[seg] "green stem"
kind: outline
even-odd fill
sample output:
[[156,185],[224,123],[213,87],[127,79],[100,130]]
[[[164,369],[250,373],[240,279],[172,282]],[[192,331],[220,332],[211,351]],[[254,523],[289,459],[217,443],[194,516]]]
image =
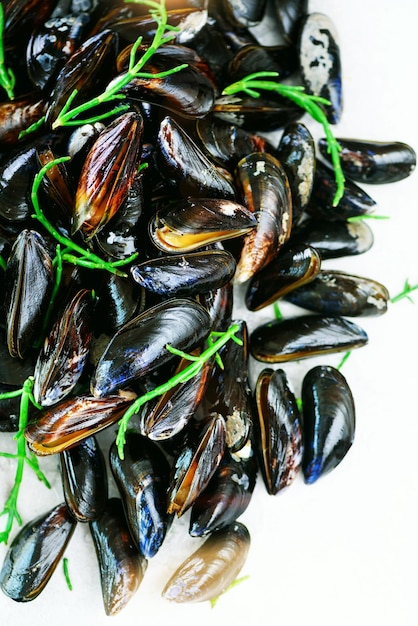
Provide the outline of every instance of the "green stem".
[[283,318],[283,316],[279,307],[279,305],[277,301],[273,303],[273,308],[276,321],[277,320],[279,320]]
[[[323,98],[305,93],[304,88],[300,86],[292,86],[283,84],[270,79],[279,77],[277,72],[257,72],[246,77],[228,86],[223,90],[223,94],[228,95],[232,95],[239,92],[243,92],[252,97],[257,98],[260,96],[259,89],[277,93],[289,99],[302,108],[316,121],[322,125],[324,130],[328,145],[328,149],[334,169],[334,174],[337,187],[332,204],[336,207],[343,196],[345,179],[341,166],[340,153],[341,149],[336,139],[333,134],[325,113],[319,104],[325,104],[330,105],[329,101]],[[267,78],[270,80],[258,80],[262,78]]]
[[[141,396],[137,398],[125,412],[119,422],[119,427],[116,441],[120,459],[124,458],[125,435],[127,430],[130,419],[136,414],[143,405],[157,397],[164,395],[165,393],[178,385],[186,382],[198,374],[205,362],[209,360],[231,338],[240,344],[240,340],[235,335],[240,329],[239,324],[233,324],[215,341],[210,343],[209,347],[196,358],[193,357],[191,364],[169,379],[167,382],[160,385]],[[176,349],[166,347],[171,352]]]
[[6,270],[7,264],[6,260],[1,256],[0,257],[0,265],[1,269]]
[[[14,479],[14,483],[4,506],[3,510],[0,515],[6,515],[7,519],[5,528],[0,534],[0,543],[7,543],[15,520],[21,526],[22,521],[17,509],[18,498],[23,477],[24,467],[26,463],[34,470],[39,478],[49,487],[49,483],[37,464],[33,462],[33,458],[27,456],[26,445],[24,434],[28,419],[29,408],[29,404],[34,402],[32,390],[34,382],[33,377],[29,377],[24,383],[21,389],[13,392],[8,392],[0,395],[0,400],[13,397],[21,396],[20,406],[18,431],[14,438],[17,442],[17,453],[12,457],[17,459],[17,465]],[[5,452],[1,456],[8,457]]]
[[62,255],[62,261],[67,260],[75,264],[83,265],[92,269],[102,269],[123,277],[127,277],[127,274],[117,269],[120,266],[130,263],[137,255],[136,253],[125,259],[114,262],[107,262],[88,250],[85,249],[63,235],[48,221],[40,207],[38,197],[38,191],[44,175],[51,168],[58,164],[69,160],[70,156],[65,156],[53,160],[45,164],[39,171],[35,177],[32,188],[31,197],[35,212],[34,216],[54,238],[68,250],[77,253],[80,257],[69,255],[64,251]]
[[404,285],[403,290],[398,294],[390,299],[391,304],[392,303],[396,303],[404,298],[408,299],[410,302],[414,303],[413,299],[410,297],[410,293],[418,289],[418,284],[411,286],[408,279],[406,279]]
[[3,6],[0,1],[0,84],[6,92],[9,99],[12,100],[14,99],[14,93],[15,77],[11,69],[5,66],[3,35],[4,31],[4,15]]
[[[113,81],[101,94],[71,109],[70,106],[77,94],[77,90],[73,92],[55,121],[52,125],[53,129],[63,126],[84,124],[87,120],[79,118],[80,115],[105,103],[126,98],[120,91],[134,78],[148,78],[152,80],[168,76],[185,68],[188,64],[183,64],[166,71],[154,74],[141,71],[159,47],[172,39],[173,35],[167,35],[167,31],[175,30],[167,24],[168,15],[165,6],[165,0],[159,2],[138,2],[151,8],[157,23],[157,28],[151,44],[137,61],[136,54],[142,42],[142,36],[138,37],[131,50],[128,70],[118,78]],[[88,119],[90,123],[119,112],[121,108],[115,108],[110,113],[106,113],[101,116],[95,116]]]
[[72,592],[73,588],[70,577],[68,567],[68,558],[64,556],[63,561],[63,571],[64,575],[67,585],[68,589]]
[[337,369],[340,370],[343,366],[351,354],[351,351],[347,351],[343,356],[340,362],[337,366]]

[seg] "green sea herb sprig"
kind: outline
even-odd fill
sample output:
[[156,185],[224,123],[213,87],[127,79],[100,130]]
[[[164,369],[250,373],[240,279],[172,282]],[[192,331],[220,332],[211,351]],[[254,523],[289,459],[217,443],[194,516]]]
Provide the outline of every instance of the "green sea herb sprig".
[[127,431],[130,420],[139,410],[143,405],[157,397],[161,396],[178,385],[187,382],[199,373],[203,366],[211,357],[216,355],[220,348],[227,343],[230,339],[242,346],[242,342],[236,335],[240,328],[239,324],[234,323],[224,332],[212,332],[207,341],[209,347],[198,356],[187,354],[167,344],[166,349],[171,353],[191,361],[190,365],[185,368],[170,378],[167,382],[160,385],[149,391],[137,398],[125,412],[119,422],[119,427],[116,442],[120,459],[124,458],[125,435]]
[[14,97],[15,76],[11,68],[6,67],[5,61],[4,50],[4,40],[3,36],[4,30],[4,12],[2,3],[0,1],[0,83],[1,87],[5,90],[9,99],[13,101]]
[[60,263],[66,262],[92,269],[98,269],[105,270],[123,277],[128,276],[118,267],[129,264],[137,257],[138,253],[134,253],[128,257],[117,261],[109,262],[104,260],[89,250],[82,247],[67,237],[62,234],[49,222],[40,206],[38,195],[39,188],[43,178],[47,171],[58,164],[69,160],[70,156],[63,156],[55,159],[45,164],[36,175],[32,186],[31,197],[32,202],[35,212],[32,217],[38,220],[43,226],[63,248],[59,251]]
[[0,543],[7,543],[15,521],[20,525],[22,524],[21,516],[18,511],[18,499],[22,482],[24,469],[26,464],[34,471],[38,478],[46,487],[50,488],[50,484],[40,468],[36,456],[32,453],[28,454],[24,434],[28,419],[30,403],[40,410],[41,407],[36,402],[33,396],[34,377],[29,377],[24,383],[21,389],[0,394],[0,401],[20,396],[20,405],[18,431],[14,437],[16,441],[16,453],[0,452],[0,457],[11,459],[15,459],[17,463],[13,487],[11,489],[0,516],[7,516],[5,529],[0,534]]
[[165,5],[165,0],[158,2],[151,0],[129,0],[133,3],[142,4],[150,8],[150,13],[154,18],[157,24],[157,28],[150,46],[146,50],[137,60],[138,50],[142,43],[142,36],[138,37],[132,47],[130,54],[128,70],[108,85],[103,93],[73,108],[71,106],[77,94],[76,88],[71,94],[52,126],[54,130],[62,126],[72,126],[99,121],[119,113],[127,109],[128,105],[124,104],[116,106],[106,113],[81,119],[80,116],[106,103],[111,103],[125,99],[127,97],[120,91],[134,78],[156,79],[165,77],[180,71],[185,68],[188,64],[181,64],[169,70],[156,73],[143,72],[141,71],[157,50],[162,45],[172,40],[178,29],[168,24],[168,15]]
[[341,166],[340,154],[341,148],[332,131],[323,109],[319,105],[321,104],[328,105],[332,104],[327,99],[306,93],[304,86],[294,86],[283,84],[273,79],[277,79],[279,75],[277,72],[263,71],[250,74],[242,79],[231,84],[222,91],[223,95],[233,95],[242,92],[253,98],[260,98],[260,90],[275,92],[292,101],[306,111],[312,118],[323,126],[328,146],[328,151],[330,155],[334,169],[334,175],[337,186],[332,205],[337,206],[343,195],[345,179]]
[[405,298],[406,299],[410,301],[411,303],[415,303],[414,302],[410,295],[413,291],[418,290],[418,284],[412,285],[410,284],[409,279],[405,279],[404,285],[402,291],[395,296],[393,296],[390,300],[391,303],[395,303]]

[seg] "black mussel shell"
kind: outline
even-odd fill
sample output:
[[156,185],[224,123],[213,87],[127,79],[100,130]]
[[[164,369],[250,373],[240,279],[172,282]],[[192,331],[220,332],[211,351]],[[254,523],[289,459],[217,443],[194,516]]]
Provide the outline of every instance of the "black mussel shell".
[[[213,365],[213,360],[207,360],[198,373],[186,382],[177,385],[165,393],[151,406],[147,406],[141,419],[141,433],[150,439],[159,441],[174,437],[188,424],[195,414],[199,406],[207,386],[208,378]],[[185,369],[191,362],[182,358],[175,372],[175,376]]]
[[376,203],[366,192],[353,182],[349,180],[345,180],[343,196],[336,207],[333,203],[336,190],[336,184],[333,170],[317,160],[314,181],[310,200],[306,208],[306,212],[317,219],[323,219],[344,221],[348,218],[359,216],[371,213]]
[[268,141],[260,135],[246,131],[232,124],[228,124],[211,116],[208,116],[198,121],[196,127],[203,148],[208,154],[211,159],[223,167],[230,168],[234,168],[241,159],[253,152],[269,152]]
[[111,336],[132,318],[142,312],[145,306],[145,293],[143,289],[128,277],[119,276],[107,272],[96,294],[95,319],[95,329],[103,332]]
[[323,259],[337,258],[347,256],[361,254],[368,251],[373,244],[374,240],[373,233],[365,220],[347,221],[341,221],[319,220],[308,218],[300,224],[292,231],[289,245],[302,243],[306,243],[315,248]]
[[268,71],[277,72],[282,81],[296,71],[298,65],[297,56],[294,48],[290,46],[274,46],[270,47],[253,44],[249,44],[239,49],[231,60],[228,65],[228,71],[232,82],[242,79],[248,75],[260,71]]
[[76,193],[72,230],[73,234],[80,229],[86,239],[90,239],[107,224],[120,208],[127,197],[137,173],[141,151],[143,131],[143,119],[137,112],[128,112],[119,116],[100,134],[87,155],[81,174]]
[[227,20],[231,20],[232,24],[239,27],[249,27],[257,25],[263,18],[266,6],[266,0],[222,0],[220,3],[222,10]]
[[305,16],[308,12],[308,0],[275,0],[274,2],[275,12],[278,19],[279,32],[288,43],[292,44],[296,44],[301,23],[301,18]]
[[190,196],[210,198],[235,199],[235,192],[230,173],[214,165],[191,138],[171,117],[167,116],[162,120],[158,134],[158,140],[159,157],[163,170],[168,178],[174,180],[179,192],[183,196]]
[[[402,142],[382,142],[367,140],[346,139],[338,138],[337,140],[341,148],[340,154],[341,166],[345,175],[356,182],[371,184],[392,183],[408,177],[416,167],[416,154],[412,147]],[[318,145],[323,157],[329,160],[329,156],[326,139],[320,139]]]
[[63,491],[66,503],[72,515],[80,522],[87,522],[95,520],[105,511],[108,495],[108,488],[105,459],[96,439],[93,435],[80,442],[75,446],[62,452],[60,456]]
[[245,301],[248,309],[252,311],[257,311],[272,303],[298,287],[313,280],[320,270],[321,258],[316,249],[308,245],[301,244],[292,246],[280,252],[268,265],[255,274],[248,284]]
[[230,324],[232,319],[233,299],[233,286],[231,281],[224,286],[204,294],[200,294],[197,298],[200,304],[206,308],[211,318],[211,327],[213,331],[226,331]]
[[[175,29],[172,31],[173,37],[169,42],[185,45],[194,40],[206,23],[208,13],[198,2],[180,2],[181,6],[168,11],[167,10],[168,24]],[[134,43],[141,35],[144,42],[150,42],[154,37],[159,24],[154,18],[149,16],[148,8],[146,10],[147,15],[128,17],[119,19],[112,24],[112,30],[119,34],[121,38],[130,43]],[[135,3],[135,15],[139,5]]]
[[55,507],[46,514],[40,516],[23,527],[10,545],[0,573],[0,587],[7,596],[18,602],[26,602],[35,599],[45,587],[59,562],[62,556],[75,528],[76,522],[64,503]]
[[322,97],[330,101],[330,105],[323,105],[329,122],[335,125],[340,120],[343,102],[342,91],[342,75],[340,53],[337,34],[335,26],[329,17],[321,13],[311,13],[303,19],[300,32],[299,47],[301,76],[308,92],[316,96]]
[[252,432],[253,414],[253,408],[250,388],[248,378],[248,334],[246,322],[238,319],[235,323],[239,326],[235,336],[241,342],[241,346],[234,341],[227,342],[218,352],[224,367],[215,364],[211,374],[201,405],[204,415],[216,413],[224,418],[226,426],[226,444],[231,453],[239,453],[248,443]]
[[110,498],[106,510],[98,519],[90,523],[90,527],[99,565],[103,599],[106,615],[115,615],[124,608],[134,595],[142,581],[147,567],[147,561],[140,553],[134,544],[127,526],[121,501],[117,498]]
[[251,352],[256,359],[265,362],[276,363],[310,357],[314,355],[348,350],[365,345],[369,339],[364,330],[352,322],[341,317],[337,317],[314,315],[307,315],[294,318],[273,321],[256,328],[251,335],[250,340]]
[[138,77],[131,80],[121,91],[131,101],[144,101],[161,107],[181,117],[195,119],[203,117],[211,111],[215,98],[215,91],[213,82],[208,74],[212,74],[208,66],[205,72],[203,61],[193,51],[187,48],[168,44],[156,51],[149,63],[144,66],[144,72],[155,74],[168,71],[183,64],[188,64],[183,69],[164,77],[144,78]]
[[72,391],[77,383],[83,371],[88,355],[93,332],[92,325],[92,293],[85,289],[79,291],[68,304],[60,317],[55,323],[44,342],[35,367],[34,395],[37,402],[44,406],[50,406],[60,401]]
[[93,397],[87,394],[64,400],[58,404],[39,413],[37,419],[29,423],[25,430],[25,437],[31,450],[39,456],[59,453],[111,425],[118,421],[136,398],[136,394],[130,391],[122,391],[117,394],[101,398]]
[[294,393],[290,388],[285,372],[280,369],[275,371],[268,368],[261,371],[256,384],[257,426],[259,459],[263,477],[268,493],[274,495],[291,484],[295,478],[302,462],[302,452],[303,448],[302,435],[302,422]]
[[316,164],[315,149],[314,140],[311,134],[304,124],[296,122],[287,126],[284,130],[279,143],[276,154],[286,173],[290,186],[292,198],[292,227],[298,223],[309,201],[313,187]]
[[208,313],[201,305],[191,300],[178,298],[166,301],[147,310],[126,324],[114,335],[98,363],[91,381],[91,389],[94,396],[103,397],[128,384],[171,360],[174,356],[166,348],[166,344],[183,351],[194,349],[207,337],[210,331],[210,321]]
[[167,297],[180,296],[191,296],[206,292],[223,286],[231,280],[235,272],[236,264],[234,257],[229,252],[222,250],[213,250],[206,252],[198,252],[179,255],[173,255],[156,258],[131,267],[131,274],[135,281],[147,290]]
[[176,513],[178,517],[184,514],[191,506],[198,496],[208,484],[219,464],[224,453],[226,441],[226,428],[224,418],[220,415],[215,414],[208,417],[200,427],[189,430],[186,443],[175,462],[171,483],[168,494],[168,513]]
[[168,461],[157,445],[148,439],[136,433],[127,433],[123,459],[120,458],[115,441],[110,447],[110,466],[119,490],[124,508],[127,522],[133,539],[141,553],[147,558],[153,557],[161,546],[165,537],[170,521],[167,511],[167,492],[169,483],[170,469]]
[[139,173],[133,180],[130,186],[126,197],[114,217],[97,232],[95,236],[95,242],[104,255],[115,260],[121,260],[141,251],[143,243],[141,240],[142,231],[146,224],[143,214],[144,201],[143,192],[142,177]]
[[188,198],[171,207],[158,211],[150,223],[149,228],[150,237],[155,246],[165,252],[184,252],[193,250],[209,244],[240,236],[247,233],[257,225],[256,217],[244,206],[231,200],[225,200],[213,198]]
[[164,598],[178,603],[189,602],[199,602],[213,599],[222,593],[236,579],[246,560],[250,545],[250,535],[246,527],[238,521],[213,532],[209,537],[175,572],[165,586],[162,594]]
[[[46,199],[50,206],[47,216],[51,216],[52,220],[55,224],[61,223],[65,230],[65,235],[68,236],[70,231],[70,225],[73,207],[75,190],[75,186],[73,178],[65,161],[54,165],[46,170],[42,178],[41,187],[45,191]],[[40,168],[49,164],[57,157],[50,147],[46,146],[37,150],[37,158]]]
[[52,0],[9,0],[4,3],[4,38],[6,47],[11,46],[22,45],[22,42],[32,30],[45,22],[50,15],[56,2]]
[[346,455],[353,442],[355,430],[355,409],[352,393],[344,376],[336,369],[330,366],[317,366],[308,372],[303,380],[302,389],[303,423],[304,451],[302,465],[305,483],[310,484],[314,482],[321,476],[335,468]]
[[232,96],[228,95],[220,97],[216,100],[213,108],[213,114],[220,119],[249,131],[256,132],[265,132],[274,131],[284,127],[288,124],[299,120],[303,115],[302,109],[285,98],[271,98],[263,97],[257,98]]
[[257,469],[256,457],[252,452],[248,458],[236,458],[226,451],[218,468],[206,488],[201,493],[192,505],[190,519],[189,534],[194,537],[203,536],[232,523],[242,515],[250,502],[256,481]]
[[234,280],[240,283],[244,283],[273,259],[289,238],[292,224],[292,201],[290,188],[287,176],[280,162],[272,155],[268,153],[255,152],[242,159],[238,164],[236,170],[236,176],[241,188],[245,205],[254,213],[257,219],[257,227],[245,236]]
[[20,148],[0,164],[0,217],[8,223],[23,222],[28,219],[33,211],[33,207],[30,197],[33,180],[38,170],[36,155],[36,146],[32,144]]
[[80,43],[90,19],[86,12],[76,14],[72,14],[56,17],[52,17],[33,32],[29,40],[26,53],[28,75],[36,87],[42,90],[51,85],[53,79],[66,61],[75,51]]
[[76,88],[77,94],[71,104],[75,106],[88,99],[100,85],[105,86],[109,65],[115,60],[116,35],[109,30],[105,30],[84,41],[68,59],[57,76],[54,87],[50,97],[50,104],[46,114],[46,121],[53,127],[63,107]]
[[390,297],[387,288],[377,281],[363,277],[351,275],[341,271],[321,270],[314,280],[308,284],[299,287],[294,291],[285,295],[285,299],[296,305],[315,312],[327,315],[361,316],[380,315],[386,312]]
[[25,229],[20,234],[14,244],[8,260],[5,275],[5,297],[4,304],[6,313],[7,343],[10,355],[23,358],[32,346],[42,325],[44,315],[48,306],[54,280],[53,275],[52,260],[45,241],[41,235],[36,231]]

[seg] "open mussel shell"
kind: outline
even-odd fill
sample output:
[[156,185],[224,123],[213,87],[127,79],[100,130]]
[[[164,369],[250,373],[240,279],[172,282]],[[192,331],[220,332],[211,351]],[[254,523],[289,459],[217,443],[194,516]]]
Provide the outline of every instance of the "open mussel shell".
[[86,239],[90,239],[109,222],[127,198],[129,190],[136,176],[140,159],[143,129],[143,119],[137,112],[128,112],[117,117],[99,136],[88,153],[80,178],[76,193],[72,230],[73,234],[80,230]]
[[322,260],[360,254],[366,252],[372,247],[374,240],[373,232],[364,220],[348,221],[332,221],[325,219],[321,220],[317,220],[313,218],[307,218],[292,231],[289,245],[297,244],[301,243],[310,245],[316,249],[320,255]]
[[218,596],[236,579],[246,560],[250,545],[250,535],[246,527],[241,522],[235,522],[212,533],[209,537],[177,570],[166,584],[162,593],[164,598],[178,603],[189,602],[199,602],[209,600]]
[[108,396],[104,398],[97,398],[86,394],[65,400],[54,406],[39,413],[37,419],[29,423],[25,431],[25,437],[31,450],[40,456],[58,453],[72,446],[112,424],[118,421],[137,396],[131,391],[122,391],[117,394]]
[[273,363],[277,363],[305,358],[315,355],[350,350],[365,345],[368,340],[366,332],[357,325],[342,317],[338,317],[315,315],[305,315],[300,317],[272,321],[256,328],[250,336],[250,345],[252,354],[258,361]]
[[245,205],[254,213],[257,219],[257,227],[246,235],[235,275],[235,281],[241,283],[245,282],[274,258],[289,238],[292,222],[292,201],[290,188],[286,173],[280,163],[275,157],[268,153],[255,152],[242,159],[238,164],[236,170],[236,177],[240,184]]
[[176,513],[178,517],[184,514],[191,506],[198,496],[208,484],[219,464],[224,453],[226,442],[226,429],[225,422],[222,416],[214,414],[205,419],[204,423],[194,429],[190,429],[186,443],[176,460],[168,496],[168,513]]
[[[371,184],[391,183],[401,180],[409,176],[416,167],[416,153],[410,145],[400,142],[380,142],[376,141],[339,138],[337,140],[341,148],[340,157],[342,169],[346,176],[357,182]],[[318,143],[320,151],[323,157],[329,160],[329,154],[327,150],[325,139],[320,139]]]
[[88,522],[98,518],[105,511],[108,495],[108,485],[105,461],[101,450],[95,437],[93,436],[85,439],[73,447],[65,450],[60,454],[62,484],[65,499],[68,509],[78,522]]
[[187,351],[196,348],[208,335],[210,331],[210,321],[208,313],[203,307],[193,300],[178,298],[173,298],[148,309],[120,328],[111,340],[100,359],[91,380],[91,392],[98,397],[103,397],[123,387],[169,361],[173,358],[173,354],[166,349],[167,343],[179,350]]
[[26,602],[35,599],[45,587],[51,577],[63,554],[75,528],[76,522],[63,502],[48,512],[31,521],[22,528],[11,544],[6,555],[0,574],[0,587],[5,594],[12,599],[19,602]]
[[211,250],[207,252],[199,252],[180,255],[173,255],[156,258],[131,267],[131,275],[138,284],[150,291],[167,297],[180,296],[191,296],[210,291],[223,286],[231,280],[235,272],[236,264],[234,257],[228,252],[224,250]]
[[295,478],[302,462],[302,422],[295,396],[289,385],[285,372],[281,369],[275,370],[268,368],[262,371],[257,380],[255,393],[257,410],[257,418],[258,448],[261,470],[268,494],[274,495],[291,484]]
[[228,171],[215,166],[192,139],[170,116],[166,116],[161,123],[157,138],[159,159],[165,176],[174,181],[181,195],[208,198],[236,199],[232,178]]
[[305,482],[309,484],[314,482],[321,476],[335,468],[346,455],[353,442],[355,430],[355,410],[353,396],[346,380],[340,371],[330,366],[317,366],[309,371],[303,380],[302,391],[304,450],[302,466]]
[[321,258],[317,250],[309,245],[299,244],[282,251],[269,264],[254,275],[248,284],[245,301],[248,309],[252,311],[257,311],[272,303],[298,287],[313,280],[320,270]]
[[212,243],[240,236],[247,233],[257,225],[256,217],[244,206],[231,200],[227,200],[212,198],[189,198],[178,203],[173,207],[158,211],[150,223],[149,231],[152,242],[160,249],[166,252],[184,252],[193,250]]
[[97,520],[90,523],[90,529],[98,560],[104,607],[106,615],[114,615],[122,610],[135,594],[143,579],[147,566],[147,561],[138,550],[133,541],[127,526],[121,501],[117,498],[110,498],[105,511]]
[[329,122],[335,125],[340,119],[343,105],[342,86],[342,76],[340,52],[338,42],[338,36],[333,22],[327,15],[320,13],[310,13],[303,19],[300,31],[299,46],[301,76],[308,92],[316,96],[322,97],[330,101],[331,105],[323,105]]
[[124,449],[124,458],[120,459],[115,441],[112,445],[109,452],[111,469],[120,493],[131,535],[140,552],[147,558],[153,557],[161,547],[170,523],[170,518],[167,512],[167,495],[170,473],[170,466],[163,453],[155,443],[137,433],[127,433]]
[[257,463],[255,454],[251,453],[248,458],[237,458],[226,451],[218,468],[207,486],[197,498],[192,506],[190,519],[189,534],[194,537],[200,537],[231,524],[243,514],[250,502],[256,481],[257,469]]
[[23,358],[32,346],[34,340],[42,325],[44,315],[48,306],[54,280],[53,276],[52,259],[44,239],[37,231],[25,229],[18,236],[12,248],[7,264],[5,275],[5,292],[4,303],[6,314],[6,322],[7,344],[11,356]]
[[345,180],[343,196],[336,207],[333,203],[336,190],[336,184],[333,170],[321,162],[317,160],[313,187],[309,203],[306,208],[306,212],[317,219],[323,219],[344,221],[348,218],[370,214],[377,203],[366,192],[353,182],[349,180]]
[[361,316],[380,315],[386,312],[390,296],[386,287],[377,281],[368,278],[352,275],[341,271],[321,270],[312,282],[297,288],[296,290],[285,295],[285,299],[296,305],[315,312],[327,315]]
[[[153,405],[147,406],[141,418],[141,433],[152,440],[160,441],[176,436],[190,422],[197,410],[207,386],[208,379],[213,365],[213,360],[207,360],[196,375],[187,381],[177,385],[159,397]],[[191,362],[182,358],[175,372],[175,376],[185,369]]]
[[35,366],[34,396],[37,402],[43,406],[50,406],[60,401],[72,391],[77,383],[83,371],[88,355],[93,332],[92,325],[92,311],[93,307],[91,291],[85,289],[77,292],[55,323],[45,340]]

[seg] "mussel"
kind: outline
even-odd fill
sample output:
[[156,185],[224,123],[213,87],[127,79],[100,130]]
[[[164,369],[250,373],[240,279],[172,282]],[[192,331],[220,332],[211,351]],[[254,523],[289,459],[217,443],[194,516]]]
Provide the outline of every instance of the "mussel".
[[250,535],[246,527],[238,521],[212,533],[202,546],[183,563],[172,576],[165,586],[162,594],[164,598],[178,603],[189,602],[199,602],[212,599],[224,591],[235,579],[245,563],[250,544]]
[[314,482],[321,476],[335,468],[345,456],[352,445],[355,429],[355,410],[353,397],[349,386],[345,378],[338,369],[328,366],[317,366],[309,371],[303,380],[302,391],[304,446],[302,466],[305,482],[309,484]]

